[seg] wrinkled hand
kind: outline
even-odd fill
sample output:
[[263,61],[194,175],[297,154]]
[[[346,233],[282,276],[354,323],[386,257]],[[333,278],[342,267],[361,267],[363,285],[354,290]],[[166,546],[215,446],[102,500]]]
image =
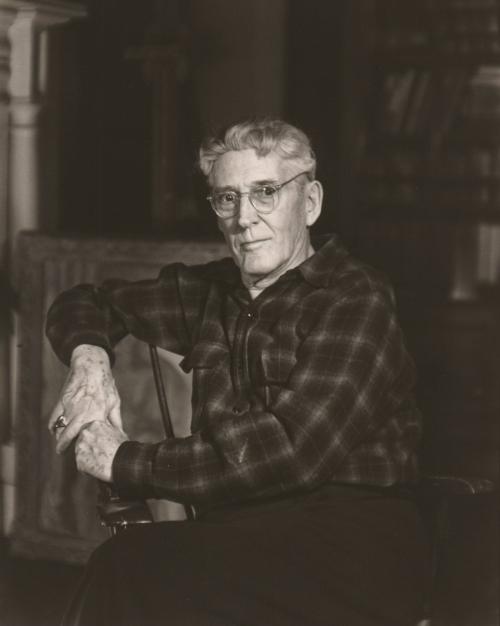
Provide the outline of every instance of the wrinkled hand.
[[112,374],[108,354],[100,347],[84,344],[79,346],[73,351],[69,373],[62,390],[60,398],[51,414],[48,426],[53,433],[53,427],[59,415],[64,415],[67,427],[55,430],[56,442],[56,450],[58,454],[62,453],[79,434],[85,425],[96,421],[107,422],[122,432],[122,425],[120,407],[120,400]]
[[118,448],[123,442],[129,439],[122,429],[107,422],[98,421],[94,421],[83,426],[77,439],[75,447],[75,452],[76,464],[79,471],[86,473],[102,481],[108,482],[112,482],[112,462]]

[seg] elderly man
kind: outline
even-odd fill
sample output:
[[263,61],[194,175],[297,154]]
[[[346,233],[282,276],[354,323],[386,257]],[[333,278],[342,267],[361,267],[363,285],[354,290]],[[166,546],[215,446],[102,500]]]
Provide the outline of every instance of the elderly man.
[[[168,522],[133,529],[106,542],[92,557],[84,581],[86,601],[77,623],[90,625],[289,626],[337,625],[342,626],[414,626],[421,605],[426,571],[426,545],[410,487],[417,479],[417,451],[421,421],[413,399],[414,370],[397,323],[391,289],[381,275],[351,256],[335,236],[315,251],[308,231],[321,213],[323,188],[315,178],[315,157],[307,137],[298,129],[279,120],[258,120],[237,124],[201,146],[200,165],[210,187],[209,200],[232,257],[200,266],[168,265],[153,279],[136,282],[110,281],[100,286],[80,285],[58,296],[48,314],[47,333],[58,356],[71,367],[69,375],[50,420],[60,454],[74,441],[78,469],[112,485],[124,497],[167,498],[194,506],[196,521]],[[114,345],[128,333],[184,356],[182,368],[193,373],[192,435],[155,444],[130,441],[121,426],[120,403],[111,372]]]

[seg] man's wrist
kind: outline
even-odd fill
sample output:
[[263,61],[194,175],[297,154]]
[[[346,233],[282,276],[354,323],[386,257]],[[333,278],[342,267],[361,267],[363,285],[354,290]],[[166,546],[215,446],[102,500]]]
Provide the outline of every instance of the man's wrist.
[[90,362],[110,366],[110,361],[109,356],[106,350],[99,346],[88,344],[80,344],[73,349],[71,356],[71,365],[85,364]]

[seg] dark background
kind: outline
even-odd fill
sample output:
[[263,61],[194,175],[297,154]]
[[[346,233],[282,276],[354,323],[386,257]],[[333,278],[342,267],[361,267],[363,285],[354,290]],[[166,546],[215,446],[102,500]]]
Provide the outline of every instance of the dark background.
[[[349,108],[343,100],[342,83],[351,79],[346,74],[347,33],[343,31],[351,13],[348,2],[326,2],[321,0],[277,2],[271,11],[262,2],[254,18],[265,42],[261,44],[258,33],[251,32],[252,2],[164,2],[120,0],[88,1],[89,19],[62,27],[58,36],[65,53],[61,71],[65,78],[66,89],[60,95],[60,114],[64,121],[62,142],[61,210],[55,228],[60,231],[105,235],[158,234],[151,215],[152,86],[143,62],[126,57],[137,46],[158,45],[178,47],[185,73],[171,83],[178,109],[178,133],[173,141],[175,158],[168,164],[174,172],[177,197],[191,196],[197,212],[192,224],[178,223],[162,234],[212,235],[216,232],[205,198],[203,183],[196,170],[197,146],[206,133],[239,119],[257,114],[282,116],[301,127],[310,134],[318,156],[319,176],[325,186],[327,202],[321,228],[330,231],[344,219],[337,205],[345,169],[340,152],[345,132],[342,128],[343,110]],[[272,58],[280,57],[281,63],[273,68]],[[159,17],[165,21],[163,30],[158,24]],[[237,58],[232,66],[225,59]]]

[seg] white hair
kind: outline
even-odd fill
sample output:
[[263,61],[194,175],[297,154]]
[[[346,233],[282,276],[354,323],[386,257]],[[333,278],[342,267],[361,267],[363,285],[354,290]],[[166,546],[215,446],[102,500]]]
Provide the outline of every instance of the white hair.
[[315,179],[316,169],[316,158],[309,139],[304,132],[290,124],[278,119],[265,118],[245,121],[233,125],[222,131],[219,135],[208,138],[202,145],[199,152],[199,165],[201,170],[210,182],[213,167],[218,158],[227,152],[249,149],[253,149],[259,157],[266,156],[272,152],[296,166],[300,170],[308,173],[311,180]]

